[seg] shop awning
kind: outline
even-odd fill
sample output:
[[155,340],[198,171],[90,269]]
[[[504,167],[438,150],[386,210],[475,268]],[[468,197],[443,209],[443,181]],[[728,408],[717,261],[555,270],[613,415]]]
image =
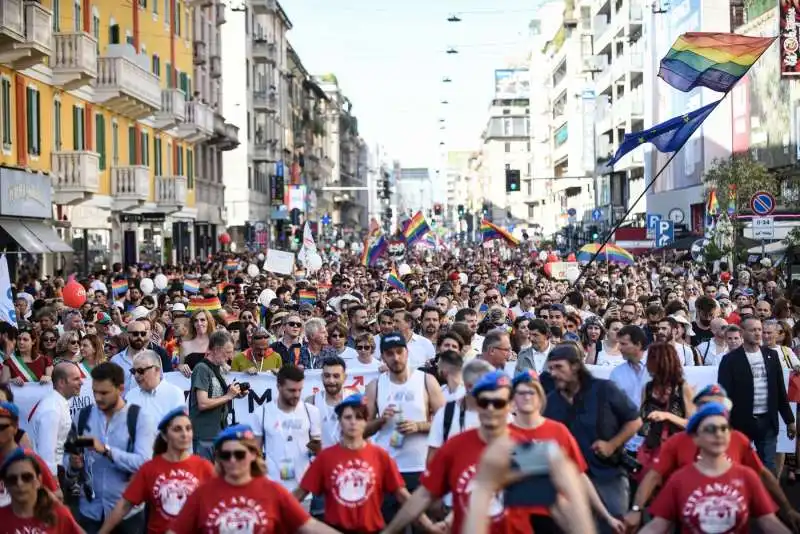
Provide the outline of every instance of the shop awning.
[[22,224],[29,230],[41,241],[50,252],[57,253],[73,253],[75,250],[61,239],[52,227],[44,223],[37,221],[26,221]]

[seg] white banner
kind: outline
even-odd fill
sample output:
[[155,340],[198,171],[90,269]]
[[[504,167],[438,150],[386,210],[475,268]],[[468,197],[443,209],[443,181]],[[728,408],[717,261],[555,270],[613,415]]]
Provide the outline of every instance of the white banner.
[[[270,402],[277,394],[276,376],[270,372],[253,375],[242,373],[229,373],[227,377],[229,381],[247,382],[251,385],[249,393],[246,397],[234,400],[229,422],[234,423],[249,423],[251,414],[266,402]],[[30,412],[41,398],[51,391],[51,385],[27,384],[21,387],[12,386],[15,402],[20,411],[20,426],[26,430]],[[687,382],[697,391],[717,380],[717,367],[688,367],[684,369]],[[83,384],[80,395],[70,401],[70,409],[73,419],[81,408],[94,403],[90,379],[86,379]],[[346,388],[363,392],[366,385],[378,376],[377,372],[349,374],[344,384]],[[314,394],[323,388],[321,370],[310,370],[305,373],[303,397]],[[794,440],[787,439],[785,423],[779,417],[778,452],[794,453]],[[187,398],[190,390],[190,380],[176,371],[165,374],[165,379],[181,388]],[[587,366],[594,376],[607,379],[614,368],[610,366]],[[512,375],[514,370],[515,362],[510,362],[506,367],[507,374]],[[788,384],[788,371],[785,371],[785,379]],[[792,403],[792,409],[796,411],[796,406]]]

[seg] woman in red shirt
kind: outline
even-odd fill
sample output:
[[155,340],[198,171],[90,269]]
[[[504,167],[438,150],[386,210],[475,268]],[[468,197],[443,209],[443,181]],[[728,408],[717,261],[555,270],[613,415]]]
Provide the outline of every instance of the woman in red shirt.
[[385,493],[394,494],[400,503],[405,502],[409,495],[395,462],[385,450],[364,440],[367,420],[367,408],[365,399],[360,393],[349,396],[336,406],[335,410],[341,429],[341,442],[322,450],[311,464],[293,495],[301,502],[309,493],[323,496],[325,505],[324,521],[345,534],[370,534],[380,532],[385,525],[381,512],[381,507]]
[[56,499],[54,495],[43,486],[41,466],[32,452],[19,448],[8,456],[0,469],[0,476],[11,497],[11,505],[0,508],[0,524],[3,532],[32,532],[44,534],[83,534],[83,530],[77,524],[67,508]]
[[4,383],[9,382],[17,386],[22,386],[26,383],[33,383],[38,382],[44,384],[50,382],[54,364],[50,358],[38,353],[36,340],[32,328],[22,327],[18,333],[16,350],[8,356],[2,367],[2,375],[0,382]]
[[229,427],[220,432],[214,441],[214,449],[218,476],[207,481],[190,495],[177,518],[171,524],[168,531],[173,534],[217,534],[231,532],[246,532],[254,534],[278,534],[287,533],[310,534],[335,534],[336,531],[313,519],[286,489],[266,477],[266,468],[261,451],[251,428],[242,424]]
[[774,515],[778,508],[769,496],[764,486],[755,471],[747,467],[732,463],[726,453],[730,442],[731,428],[728,421],[729,415],[726,407],[719,403],[708,403],[698,410],[689,420],[685,431],[692,437],[700,452],[700,457],[696,462],[680,469],[671,476],[649,510],[655,518],[640,532],[650,534],[669,533],[677,523],[684,532],[712,532],[721,534],[750,532],[749,521],[755,519],[762,531],[777,534],[790,532]]
[[145,463],[133,477],[119,501],[107,518],[98,534],[107,534],[112,532],[134,506],[146,503],[148,508],[148,534],[164,534],[168,529],[170,522],[177,516],[187,499],[201,484],[215,475],[213,465],[205,459],[192,454],[193,429],[186,408],[180,407],[166,414],[158,424],[158,432],[153,449],[153,459]]

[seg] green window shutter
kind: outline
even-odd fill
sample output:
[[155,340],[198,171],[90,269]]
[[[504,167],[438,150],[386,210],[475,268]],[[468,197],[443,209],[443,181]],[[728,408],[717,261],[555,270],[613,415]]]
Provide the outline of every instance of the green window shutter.
[[172,87],[172,77],[173,73],[171,64],[167,61],[165,70],[166,74],[166,83],[167,87]]
[[35,137],[36,147],[36,154],[39,155],[41,154],[41,109],[40,105],[41,101],[40,97],[40,93],[37,89],[35,92],[35,117],[36,133]]
[[149,164],[148,158],[149,144],[148,134],[142,130],[140,133],[140,144],[141,160],[140,158],[141,165],[148,166]]
[[180,84],[179,88],[184,91],[185,94],[188,94],[188,80],[187,75],[184,71],[179,74]]
[[134,126],[129,126],[129,134],[128,138],[129,142],[129,165],[136,165],[136,144],[135,135],[136,135]]
[[31,89],[26,87],[26,129],[27,151],[30,155],[32,148],[32,125],[33,121],[32,116],[32,106]]
[[73,125],[73,150],[80,150],[79,129],[79,108],[73,104],[73,111],[72,115]]
[[186,99],[189,100],[191,95],[192,95],[192,80],[191,76],[187,76],[187,80],[186,84],[185,95]]
[[153,141],[154,167],[156,177],[162,175],[160,146],[161,144],[161,140],[159,136],[154,136]]
[[191,149],[187,149],[186,153],[187,161],[187,186],[190,190],[194,188],[193,165],[193,152]]
[[96,121],[96,149],[99,154],[99,169],[102,171],[106,169],[106,144],[105,125],[104,116],[99,113],[95,115]]

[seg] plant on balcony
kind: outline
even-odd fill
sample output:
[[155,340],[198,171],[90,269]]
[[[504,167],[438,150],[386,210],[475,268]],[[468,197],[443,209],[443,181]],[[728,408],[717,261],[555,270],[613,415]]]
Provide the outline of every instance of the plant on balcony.
[[325,124],[323,119],[319,117],[315,117],[312,121],[311,126],[312,131],[314,135],[319,136],[323,136],[325,133]]

